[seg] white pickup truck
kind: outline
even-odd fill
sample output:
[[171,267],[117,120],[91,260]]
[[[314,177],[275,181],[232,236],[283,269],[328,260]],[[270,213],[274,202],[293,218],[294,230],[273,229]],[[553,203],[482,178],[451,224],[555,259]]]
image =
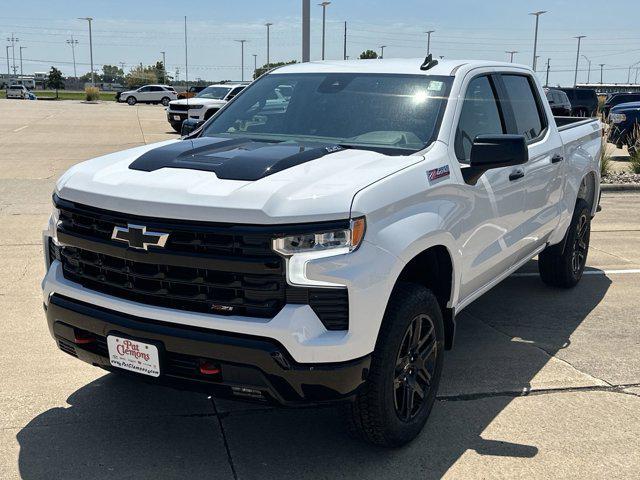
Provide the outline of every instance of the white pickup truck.
[[[482,61],[427,61],[409,59],[307,63],[278,68],[253,83],[206,123],[183,138],[109,154],[74,166],[59,179],[53,198],[54,208],[44,239],[47,270],[42,286],[49,329],[61,350],[91,364],[153,382],[204,391],[215,396],[287,405],[344,401],[354,431],[375,445],[396,446],[412,440],[424,426],[435,399],[446,351],[453,346],[457,313],[536,255],[542,280],[553,287],[573,287],[583,275],[589,243],[590,222],[598,207],[602,140],[600,121],[593,119],[554,118],[536,75],[526,66]],[[287,101],[274,101],[276,89],[287,89]]]

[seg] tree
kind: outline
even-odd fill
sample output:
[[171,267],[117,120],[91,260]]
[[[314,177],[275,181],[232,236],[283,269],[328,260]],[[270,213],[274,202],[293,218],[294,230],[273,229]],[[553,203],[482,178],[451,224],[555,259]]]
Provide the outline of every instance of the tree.
[[125,77],[125,82],[128,88],[137,88],[144,85],[158,83],[158,79],[156,70],[154,66],[150,66],[144,67],[141,63],[139,66],[133,67],[129,73]]
[[376,59],[378,58],[378,54],[374,51],[369,49],[360,54],[360,59]]
[[56,98],[58,98],[58,89],[64,89],[64,80],[61,71],[56,68],[52,66],[49,73],[47,81],[47,87],[55,89],[56,93]]
[[102,75],[100,76],[100,80],[105,83],[124,83],[124,71],[120,67],[111,65],[103,65],[102,70]]
[[256,79],[258,78],[270,70],[274,68],[286,65],[288,65],[296,63],[296,60],[292,60],[288,62],[281,62],[266,64],[260,67],[255,70],[253,78]]

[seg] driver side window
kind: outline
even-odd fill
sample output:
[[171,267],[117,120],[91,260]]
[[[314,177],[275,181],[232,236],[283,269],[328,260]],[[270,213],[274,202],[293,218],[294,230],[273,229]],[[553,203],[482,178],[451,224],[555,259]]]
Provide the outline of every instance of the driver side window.
[[504,122],[501,116],[494,87],[488,76],[481,76],[474,79],[469,83],[457,127],[454,145],[456,156],[461,163],[469,163],[471,148],[474,140],[478,135],[487,134],[505,134]]

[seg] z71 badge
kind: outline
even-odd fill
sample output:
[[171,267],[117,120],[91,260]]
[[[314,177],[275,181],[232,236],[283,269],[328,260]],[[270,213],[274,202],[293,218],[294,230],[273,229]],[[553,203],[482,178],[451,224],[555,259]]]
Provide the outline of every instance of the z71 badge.
[[439,167],[435,169],[430,170],[427,172],[427,176],[429,181],[433,181],[441,178],[449,176],[450,174],[449,165],[444,165],[446,166]]

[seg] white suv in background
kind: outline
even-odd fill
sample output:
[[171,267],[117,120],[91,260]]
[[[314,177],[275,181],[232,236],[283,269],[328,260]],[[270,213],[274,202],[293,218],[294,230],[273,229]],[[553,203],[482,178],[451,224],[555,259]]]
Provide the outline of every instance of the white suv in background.
[[160,103],[165,106],[169,105],[169,101],[177,99],[177,94],[174,87],[166,85],[146,85],[134,90],[121,92],[117,98],[117,102],[125,102],[130,105],[134,105],[139,102],[146,103]]
[[12,98],[17,99],[25,99],[29,98],[30,94],[29,90],[25,86],[16,84],[15,85],[11,85],[7,88],[6,93],[6,98],[8,99]]
[[212,84],[200,92],[193,98],[176,100],[169,103],[169,107],[167,111],[167,118],[173,129],[177,132],[181,131],[182,122],[188,118],[198,121],[204,121],[208,119],[230,100],[243,90],[247,85],[247,83],[225,83],[221,84]]

